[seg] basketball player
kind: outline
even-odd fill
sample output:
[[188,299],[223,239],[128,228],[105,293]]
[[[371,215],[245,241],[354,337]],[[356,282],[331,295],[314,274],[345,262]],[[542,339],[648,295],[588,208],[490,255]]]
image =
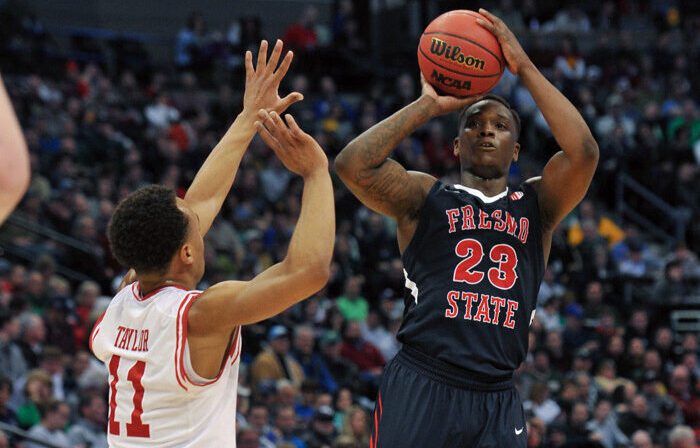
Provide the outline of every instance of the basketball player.
[[[520,122],[517,114],[502,98],[493,95],[462,100],[438,95],[424,80],[421,97],[364,133],[348,144],[336,159],[336,171],[352,192],[369,208],[397,219],[397,236],[406,276],[405,315],[397,338],[404,344],[402,350],[385,369],[375,410],[371,447],[388,448],[429,447],[526,447],[526,422],[521,402],[512,382],[513,372],[526,357],[529,325],[534,315],[536,297],[549,252],[554,228],[585,195],[598,161],[598,147],[583,119],[572,104],[536,69],[512,33],[499,18],[480,10],[490,20],[479,24],[497,36],[510,70],[519,77],[535,99],[562,150],[548,160],[541,177],[531,178],[512,191],[506,186],[510,164],[518,159]],[[390,157],[393,148],[431,118],[460,109],[459,133],[454,142],[454,153],[461,163],[461,185],[448,185],[425,173],[407,171]]]
[[17,119],[8,96],[1,75],[0,78],[0,158],[1,162],[0,167],[0,225],[6,219],[26,192],[30,179],[29,157],[26,144]]
[[[326,156],[317,143],[299,128],[290,114],[285,121],[278,115],[302,96],[295,92],[281,99],[276,92],[293,58],[289,52],[277,68],[283,44],[279,40],[267,62],[267,43],[262,41],[255,70],[250,51],[245,56],[246,77],[243,110],[201,167],[183,200],[176,197],[173,191],[161,186],[149,186],[132,193],[118,205],[107,229],[113,253],[122,264],[134,269],[136,280],[117,293],[102,318],[96,323],[90,338],[91,349],[108,367],[110,385],[108,435],[110,447],[235,447],[236,432],[235,428],[236,392],[241,344],[240,327],[271,317],[322,288],[328,278],[334,238],[334,215],[333,194]],[[202,291],[194,290],[204,272],[204,235],[210,227],[231,186],[241,159],[256,130],[289,170],[302,176],[304,183],[300,215],[285,259],[249,281],[224,281]]]

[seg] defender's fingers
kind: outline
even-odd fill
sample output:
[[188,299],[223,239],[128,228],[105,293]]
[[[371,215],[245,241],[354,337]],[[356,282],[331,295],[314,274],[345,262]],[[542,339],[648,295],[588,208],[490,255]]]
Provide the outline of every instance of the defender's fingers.
[[277,39],[271,55],[269,60],[267,64],[266,71],[269,73],[273,72],[276,68],[281,54],[283,45],[281,40]]
[[290,66],[293,59],[293,51],[288,51],[277,70],[274,74],[275,81],[279,82],[286,74]]
[[295,103],[303,100],[304,98],[302,94],[298,92],[293,92],[281,99],[280,104],[279,113],[283,112],[290,106]]
[[262,40],[259,49],[256,68],[256,71],[265,70],[266,64],[268,44],[266,40]]
[[286,114],[285,116],[285,120],[291,132],[294,136],[299,137],[303,134],[303,130],[300,128],[291,114]]
[[491,22],[478,18],[475,20],[477,24],[489,31],[493,34],[495,35],[496,34],[496,30],[494,25]]
[[270,132],[261,121],[255,121],[255,127],[257,131],[263,140],[267,145],[269,147],[275,152],[277,152],[281,146],[279,142]]
[[254,70],[252,62],[252,52],[250,51],[246,51],[245,54],[244,60],[245,64],[245,68],[246,80],[248,80],[253,76],[254,72]]

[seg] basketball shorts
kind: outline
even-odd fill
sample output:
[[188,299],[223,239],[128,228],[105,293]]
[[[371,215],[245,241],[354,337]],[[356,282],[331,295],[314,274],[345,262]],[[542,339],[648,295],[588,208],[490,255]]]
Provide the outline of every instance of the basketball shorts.
[[467,376],[463,370],[427,356],[405,345],[394,359],[385,367],[373,416],[373,429],[369,448],[525,448],[527,444],[527,433],[525,415],[519,395],[511,379],[495,382],[476,381],[473,376]]

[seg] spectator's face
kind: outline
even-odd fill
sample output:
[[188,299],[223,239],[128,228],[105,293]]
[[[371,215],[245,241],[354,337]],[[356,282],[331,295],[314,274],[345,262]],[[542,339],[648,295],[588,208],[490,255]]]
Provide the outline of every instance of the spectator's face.
[[105,400],[102,397],[94,396],[87,407],[86,405],[83,409],[83,416],[88,420],[96,424],[101,426],[106,423],[106,416],[107,416]]
[[606,401],[602,401],[595,407],[595,419],[602,422],[609,416],[611,409],[610,402]]
[[624,343],[622,337],[614,337],[610,339],[608,349],[609,355],[618,356],[624,353]]
[[296,334],[295,341],[295,346],[298,351],[307,355],[313,353],[314,343],[314,335],[312,331],[301,330]]
[[341,389],[338,394],[336,402],[336,406],[339,411],[346,411],[352,404],[352,393],[347,389]]
[[359,409],[354,411],[351,417],[350,424],[352,430],[354,434],[362,434],[366,433],[367,429],[367,416],[364,410]]
[[660,348],[665,349],[669,349],[673,342],[673,336],[671,331],[667,328],[663,328],[657,331],[655,341],[655,345]]
[[269,415],[267,409],[259,406],[252,409],[248,420],[250,424],[256,428],[260,429],[269,423]]
[[51,430],[60,430],[64,428],[68,422],[70,417],[70,410],[67,404],[62,404],[53,412],[48,413],[46,419],[46,427]]
[[652,448],[652,442],[649,434],[644,431],[638,431],[633,434],[632,441],[632,448]]
[[454,143],[454,154],[459,157],[462,168],[475,175],[487,179],[492,179],[505,176],[512,161],[517,161],[520,146],[517,142],[516,123],[511,111],[504,105],[494,100],[482,100],[470,106],[460,124],[462,128],[458,137]]
[[639,418],[646,418],[648,412],[648,408],[646,399],[640,395],[636,395],[632,401],[631,406],[631,410],[633,414]]
[[672,390],[677,393],[684,393],[689,390],[690,382],[689,374],[687,369],[681,367],[677,367],[673,372],[670,379],[670,386]]
[[641,340],[637,338],[633,338],[630,342],[628,351],[630,356],[637,357],[641,357],[644,353],[644,346]]
[[283,434],[290,434],[294,430],[296,423],[296,416],[293,410],[288,408],[285,408],[280,411],[276,419],[276,426],[281,430]]
[[242,430],[238,437],[237,446],[240,448],[259,448],[260,446],[259,437],[256,431],[249,430]]
[[314,430],[320,434],[328,436],[333,434],[334,430],[333,420],[325,418],[315,418],[314,421]]
[[581,403],[577,403],[572,410],[571,421],[572,426],[583,426],[587,422],[589,413],[585,405]]
[[345,337],[349,340],[356,340],[360,338],[361,336],[361,330],[360,326],[358,322],[353,321],[348,323],[346,329],[345,333]]
[[277,337],[270,341],[270,345],[273,351],[279,354],[285,354],[289,351],[290,343],[289,339],[286,335],[281,337]]

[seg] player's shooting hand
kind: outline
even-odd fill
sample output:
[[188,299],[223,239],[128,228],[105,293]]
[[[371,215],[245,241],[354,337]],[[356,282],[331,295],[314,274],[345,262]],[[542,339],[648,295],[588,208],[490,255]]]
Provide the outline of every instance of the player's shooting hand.
[[523,49],[515,35],[501,19],[481,7],[478,12],[489,20],[487,21],[477,18],[475,22],[495,35],[502,49],[509,70],[516,75],[520,75],[522,69],[531,63],[530,59]]
[[281,116],[275,112],[271,112],[261,109],[258,114],[258,119],[255,123],[256,129],[264,141],[275,153],[288,170],[305,178],[322,170],[328,172],[328,160],[320,145],[309,135],[302,130],[290,114],[286,114],[283,121]]
[[293,58],[293,53],[289,50],[280,62],[283,45],[282,40],[277,40],[268,61],[267,59],[268,43],[264,39],[260,45],[256,64],[254,68],[252,52],[246,50],[245,57],[245,69],[246,73],[245,90],[243,103],[244,109],[250,112],[253,117],[260,108],[281,113],[287,109],[290,105],[303,99],[303,95],[297,92],[293,92],[282,98],[278,94],[280,84],[288,70]]
[[459,98],[451,96],[439,95],[433,87],[433,86],[429,84],[421,73],[422,97],[432,100],[430,108],[431,116],[437,116],[446,114],[463,108],[480,100],[481,96],[480,95],[463,98]]

